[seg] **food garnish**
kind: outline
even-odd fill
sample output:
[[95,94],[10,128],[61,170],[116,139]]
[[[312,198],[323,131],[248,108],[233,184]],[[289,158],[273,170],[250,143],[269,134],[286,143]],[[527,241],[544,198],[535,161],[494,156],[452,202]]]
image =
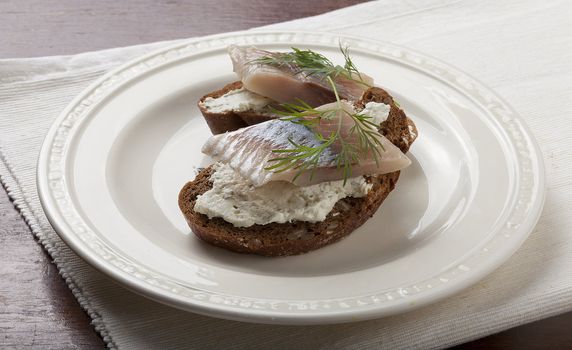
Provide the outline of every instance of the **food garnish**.
[[[314,136],[322,143],[315,147],[300,144],[288,139],[293,148],[285,149],[276,149],[272,151],[280,156],[278,156],[269,160],[270,165],[264,169],[278,173],[291,169],[297,169],[293,182],[304,172],[309,170],[312,179],[314,171],[323,152],[336,143],[338,149],[335,161],[337,168],[342,170],[344,185],[352,175],[352,167],[360,162],[362,158],[372,156],[378,166],[380,154],[384,150],[376,124],[371,121],[372,117],[359,113],[351,113],[343,108],[335,85],[331,77],[325,77],[331,85],[336,97],[336,108],[324,110],[319,110],[299,99],[297,104],[285,103],[274,109],[275,114],[283,115],[283,121],[304,125],[314,132]],[[316,130],[322,120],[332,120],[337,117],[338,121],[337,129],[326,136]],[[349,130],[348,136],[342,134],[343,115],[350,117],[354,124]]]

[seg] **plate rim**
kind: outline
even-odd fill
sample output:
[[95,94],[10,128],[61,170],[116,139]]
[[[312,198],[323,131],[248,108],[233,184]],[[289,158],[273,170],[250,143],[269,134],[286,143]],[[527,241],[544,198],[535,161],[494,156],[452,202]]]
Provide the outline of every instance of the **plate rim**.
[[[448,297],[472,285],[492,272],[513,255],[531,233],[541,215],[546,193],[546,180],[544,162],[541,151],[532,133],[520,115],[492,90],[478,80],[459,69],[438,59],[405,47],[384,41],[367,39],[356,36],[322,32],[300,31],[266,31],[258,30],[226,33],[184,40],[151,52],[120,65],[97,79],[76,96],[54,121],[43,142],[37,162],[37,185],[40,201],[48,220],[56,232],[69,247],[84,260],[101,272],[135,292],[162,303],[200,314],[235,320],[260,323],[297,324],[324,324],[357,321],[387,316],[411,310]],[[531,173],[538,183],[532,196],[536,198],[529,210],[533,215],[529,215],[522,220],[524,228],[514,229],[511,244],[490,257],[470,274],[466,275],[461,267],[459,273],[465,276],[452,284],[441,283],[429,288],[412,303],[405,297],[388,304],[381,302],[369,304],[369,308],[355,307],[334,310],[327,308],[312,310],[305,309],[285,312],[273,310],[271,298],[265,301],[266,307],[255,308],[257,298],[240,306],[247,299],[228,296],[226,300],[211,300],[217,293],[194,299],[177,294],[130,275],[121,268],[105,261],[83,245],[81,240],[59,212],[50,182],[58,175],[49,170],[50,158],[58,131],[64,121],[72,115],[77,121],[90,112],[90,107],[78,109],[82,102],[94,97],[94,106],[100,101],[93,94],[106,83],[111,88],[101,96],[109,94],[124,84],[158,67],[185,56],[185,51],[177,59],[176,50],[206,42],[224,43],[224,39],[234,41],[242,37],[266,37],[275,39],[267,42],[292,42],[301,37],[309,44],[330,45],[332,38],[367,44],[358,48],[382,57],[381,48],[398,52],[413,60],[422,60],[431,64],[456,78],[455,83],[446,80],[434,72],[424,71],[457,89],[469,86],[485,96],[485,100],[492,103],[507,116],[507,122],[512,121],[525,138],[529,158],[535,163],[537,172]],[[130,68],[133,74],[123,81],[116,77]],[[142,64],[162,55],[163,61],[156,65]],[[474,99],[467,91],[460,89],[467,96]],[[232,307],[224,302],[228,301],[237,304]],[[174,52],[174,57],[165,57]],[[289,38],[277,40],[280,36]],[[66,146],[65,140],[60,145]],[[206,52],[199,49],[198,53]]]

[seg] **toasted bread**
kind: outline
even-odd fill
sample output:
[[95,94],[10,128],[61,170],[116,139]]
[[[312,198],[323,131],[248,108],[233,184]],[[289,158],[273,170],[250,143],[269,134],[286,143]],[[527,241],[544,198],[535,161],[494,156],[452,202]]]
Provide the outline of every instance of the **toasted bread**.
[[270,120],[275,118],[276,116],[267,111],[255,111],[253,110],[239,111],[231,109],[221,112],[214,112],[206,106],[205,101],[209,98],[216,99],[232,91],[241,89],[243,85],[241,81],[237,81],[226,85],[220,89],[204,96],[198,101],[198,106],[205,119],[210,129],[213,134],[218,134],[239,129],[240,128]]
[[[399,177],[399,171],[381,175],[367,176],[366,180],[373,185],[367,196],[360,198],[346,198],[339,200],[324,221],[315,223],[300,221],[243,227],[236,227],[220,218],[209,219],[206,215],[195,212],[194,207],[197,197],[210,189],[212,185],[209,179],[214,170],[210,166],[200,172],[193,181],[187,183],[180,192],[178,203],[192,231],[201,239],[216,246],[240,253],[248,253],[269,256],[285,256],[305,253],[338,241],[351,233],[371,217],[394,188]],[[379,131],[406,154],[418,134],[414,124],[394,102],[392,97],[382,88],[370,88],[355,105],[362,108],[369,101],[386,103],[391,106],[389,117],[380,126]],[[211,129],[221,130],[232,126],[228,121],[232,116],[209,115],[205,115]]]

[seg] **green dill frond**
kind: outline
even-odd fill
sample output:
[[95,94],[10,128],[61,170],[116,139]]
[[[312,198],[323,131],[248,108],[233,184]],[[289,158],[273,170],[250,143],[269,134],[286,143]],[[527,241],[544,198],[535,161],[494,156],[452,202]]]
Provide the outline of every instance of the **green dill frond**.
[[301,49],[294,47],[291,48],[292,51],[284,53],[270,53],[267,55],[253,60],[252,63],[263,64],[281,68],[282,67],[288,67],[296,72],[296,74],[306,74],[310,76],[318,75],[322,79],[330,78],[335,79],[340,76],[367,86],[370,86],[364,82],[360,73],[350,57],[348,46],[343,47],[340,41],[339,47],[344,59],[344,66],[336,65],[329,59],[323,55],[314,51],[307,49]]
[[[378,166],[381,154],[384,150],[376,124],[371,121],[371,117],[358,113],[348,113],[343,107],[332,78],[328,77],[328,81],[332,86],[337,102],[337,108],[325,110],[317,110],[299,99],[296,104],[282,104],[279,109],[275,109],[275,113],[285,116],[280,120],[301,124],[312,130],[316,139],[321,142],[318,146],[308,146],[289,140],[291,148],[273,150],[277,157],[270,159],[268,165],[265,170],[278,173],[293,169],[296,170],[293,180],[294,182],[303,172],[310,171],[311,180],[319,161],[324,152],[335,143],[339,146],[339,150],[334,161],[338,169],[343,173],[344,186],[348,178],[352,177],[352,167],[359,163],[362,157],[371,155]],[[349,130],[349,135],[357,137],[357,143],[349,142],[342,136],[341,129],[343,121],[340,116],[337,129],[327,137],[314,130],[322,119],[331,119],[340,113],[344,113],[352,119],[354,123]]]

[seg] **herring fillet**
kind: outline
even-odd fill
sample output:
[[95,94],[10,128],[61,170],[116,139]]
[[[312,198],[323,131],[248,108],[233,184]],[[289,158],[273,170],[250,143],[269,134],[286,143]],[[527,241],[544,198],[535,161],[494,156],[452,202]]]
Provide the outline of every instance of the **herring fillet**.
[[[252,46],[248,47],[241,47],[232,44],[228,49],[233,65],[233,69],[248,90],[282,103],[297,103],[299,99],[313,106],[319,106],[337,100],[329,83],[324,76],[317,74],[308,74],[300,70],[298,66],[291,64],[278,67],[254,62],[258,58],[270,56],[278,56],[284,53],[265,51]],[[364,83],[360,83],[342,76],[338,76],[334,79],[340,98],[352,101],[359,100],[366,89],[373,84],[373,79],[365,74],[360,73],[361,78]]]
[[[279,156],[271,150],[292,148],[289,138],[296,143],[316,148],[320,143],[311,130],[302,125],[282,120],[272,120],[231,132],[211,136],[202,148],[202,152],[218,161],[229,164],[232,168],[257,187],[272,181],[283,181],[292,182],[300,186],[305,186],[328,181],[340,180],[344,178],[342,170],[337,167],[335,160],[337,155],[334,147],[327,148],[321,155],[315,169],[306,171],[294,181],[292,181],[299,170],[291,169],[279,173],[266,170],[264,169],[274,163],[268,161]],[[367,157],[356,164],[352,166],[352,177],[356,176],[387,173],[399,170],[408,166],[411,162],[408,157],[404,154],[384,136],[379,135],[383,150],[377,164],[372,157]]]

